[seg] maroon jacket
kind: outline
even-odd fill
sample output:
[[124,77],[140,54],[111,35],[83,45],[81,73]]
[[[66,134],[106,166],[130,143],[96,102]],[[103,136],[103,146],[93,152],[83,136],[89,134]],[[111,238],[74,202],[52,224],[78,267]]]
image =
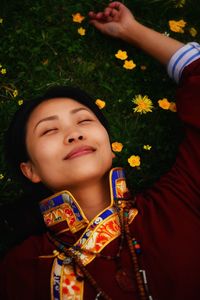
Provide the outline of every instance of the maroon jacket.
[[[170,171],[166,174],[151,188],[142,193],[138,194],[136,203],[139,213],[131,225],[132,235],[141,242],[142,253],[141,258],[141,265],[146,271],[149,287],[154,300],[200,300],[200,242],[199,238],[200,226],[200,100],[200,58],[186,67],[182,75],[182,80],[177,92],[177,106],[179,116],[185,124],[186,136],[180,147],[175,164]],[[50,276],[53,258],[43,259],[38,256],[43,255],[50,255],[55,248],[48,240],[46,234],[30,237],[7,254],[0,266],[0,299],[5,300],[50,300]],[[94,259],[87,267],[102,288],[114,299],[138,299],[134,293],[123,292],[118,286],[114,278],[116,267],[114,262],[101,259]],[[105,254],[115,255],[119,242],[117,238],[103,250]],[[94,299],[96,294],[92,288],[85,282],[84,299],[89,300]],[[123,264],[131,268],[130,258],[128,250],[124,249],[122,255]]]

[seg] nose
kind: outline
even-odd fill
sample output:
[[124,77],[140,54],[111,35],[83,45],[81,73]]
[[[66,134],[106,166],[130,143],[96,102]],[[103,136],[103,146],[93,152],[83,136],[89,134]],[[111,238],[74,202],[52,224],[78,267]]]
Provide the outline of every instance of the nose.
[[64,143],[70,144],[80,140],[83,140],[84,139],[84,135],[83,137],[82,133],[78,132],[73,132],[69,134],[64,137]]
[[68,138],[68,143],[71,143],[77,140],[83,140],[83,136],[81,135],[79,135],[78,138],[73,138],[75,137]]

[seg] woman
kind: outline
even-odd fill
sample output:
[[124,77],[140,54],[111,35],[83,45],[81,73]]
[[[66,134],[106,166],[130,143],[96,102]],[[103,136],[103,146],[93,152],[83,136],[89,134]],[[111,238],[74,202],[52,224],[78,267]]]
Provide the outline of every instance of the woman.
[[[175,164],[153,187],[137,195],[134,200],[130,197],[125,181],[123,169],[119,168],[111,169],[113,156],[110,145],[107,124],[101,113],[92,103],[89,97],[82,93],[71,92],[66,88],[53,89],[36,101],[22,108],[11,125],[9,144],[12,136],[24,150],[17,157],[11,147],[9,154],[11,163],[22,172],[25,177],[35,184],[43,183],[53,195],[41,201],[39,205],[47,230],[43,234],[32,236],[9,252],[2,262],[0,283],[1,299],[149,299],[168,300],[199,299],[199,259],[200,245],[198,238],[200,227],[199,211],[200,157],[200,109],[199,98],[200,64],[200,47],[195,42],[185,45],[150,29],[137,22],[131,13],[122,3],[112,2],[102,13],[89,12],[91,24],[104,33],[131,43],[141,48],[167,66],[169,75],[179,83],[177,94],[177,104],[179,116],[185,125],[185,137],[180,147]],[[21,127],[17,128],[19,121]]]

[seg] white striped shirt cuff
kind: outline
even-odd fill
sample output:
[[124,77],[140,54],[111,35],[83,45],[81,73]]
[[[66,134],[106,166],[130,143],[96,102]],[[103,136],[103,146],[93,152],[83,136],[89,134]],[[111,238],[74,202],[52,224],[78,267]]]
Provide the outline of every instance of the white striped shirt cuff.
[[200,58],[200,44],[199,44],[195,42],[191,42],[180,48],[171,58],[168,64],[167,69],[169,76],[173,79],[178,83],[181,77],[183,71],[185,67],[191,63],[199,58]]

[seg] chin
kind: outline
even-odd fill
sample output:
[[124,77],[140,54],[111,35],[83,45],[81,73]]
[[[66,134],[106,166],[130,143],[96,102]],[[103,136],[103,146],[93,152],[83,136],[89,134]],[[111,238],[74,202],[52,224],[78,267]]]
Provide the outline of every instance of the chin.
[[88,163],[88,165],[84,167],[80,167],[76,169],[73,173],[74,175],[72,180],[71,178],[71,182],[70,186],[77,186],[81,184],[85,184],[92,183],[93,181],[102,179],[107,174],[110,169],[112,165],[113,164],[106,165],[108,166],[96,165],[98,166],[90,165]]

